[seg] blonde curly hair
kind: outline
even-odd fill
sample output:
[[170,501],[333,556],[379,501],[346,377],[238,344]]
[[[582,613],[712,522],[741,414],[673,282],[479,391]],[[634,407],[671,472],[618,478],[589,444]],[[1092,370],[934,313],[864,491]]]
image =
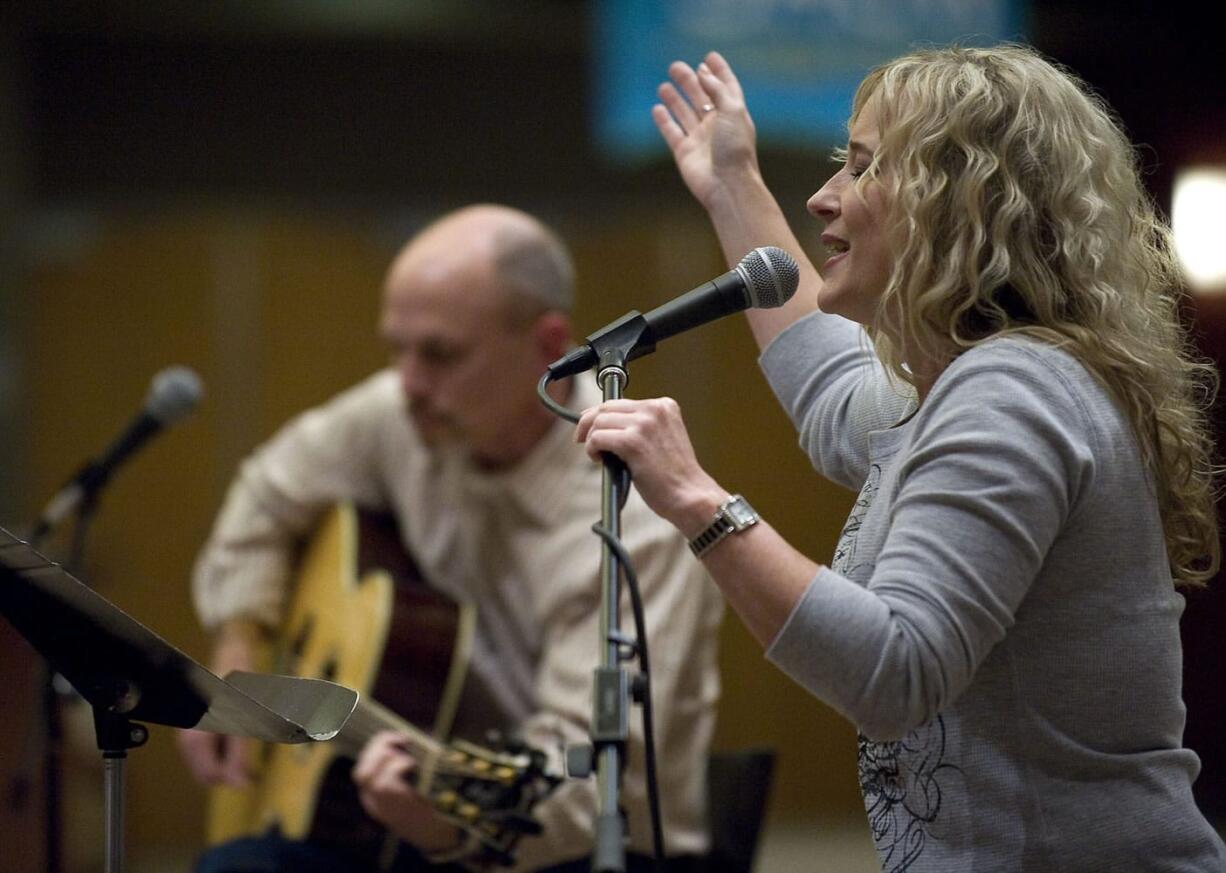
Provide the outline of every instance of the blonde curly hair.
[[1215,369],[1195,356],[1178,316],[1183,284],[1167,230],[1142,186],[1136,153],[1108,108],[1074,75],[1025,46],[1007,44],[984,49],[958,47],[914,52],[874,69],[858,87],[852,120],[875,94],[881,137],[872,165],[856,182],[861,191],[871,179],[889,192],[894,268],[870,334],[887,369],[913,383],[896,338],[907,337],[909,357],[947,363],[965,350],[1002,334],[1026,334],[1070,351],[1107,387],[1129,418],[1155,482],[1171,570],[1177,584],[1200,585],[1217,572],[1220,556],[1214,500],[1214,466],[1206,413],[1217,387]]

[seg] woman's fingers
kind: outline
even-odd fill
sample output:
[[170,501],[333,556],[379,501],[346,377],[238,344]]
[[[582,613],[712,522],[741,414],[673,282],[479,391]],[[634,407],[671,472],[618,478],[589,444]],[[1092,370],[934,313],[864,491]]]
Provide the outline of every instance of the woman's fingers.
[[713,99],[704,88],[697,73],[689,65],[679,61],[674,61],[668,69],[674,87],[682,93],[691,108],[691,115],[700,123],[703,116],[713,108]]
[[672,398],[656,398],[647,400],[630,400],[624,399],[605,402],[584,412],[576,429],[576,441],[586,443],[588,455],[596,459],[602,451],[612,452],[628,463],[652,446],[660,447],[663,437],[671,433],[672,417],[680,418],[679,407]]
[[[712,51],[706,57],[698,69],[699,78],[704,88],[715,97],[732,97],[743,103],[743,94],[739,81],[733,72],[730,66],[720,53]],[[709,82],[703,74],[705,72],[713,76],[714,82]],[[716,106],[720,106],[719,100],[715,100]]]

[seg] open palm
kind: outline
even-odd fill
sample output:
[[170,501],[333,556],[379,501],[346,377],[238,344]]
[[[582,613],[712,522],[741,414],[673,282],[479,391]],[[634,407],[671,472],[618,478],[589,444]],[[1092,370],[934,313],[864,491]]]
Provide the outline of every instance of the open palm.
[[754,124],[746,108],[741,87],[730,66],[717,52],[711,52],[696,70],[678,60],[669,67],[670,81],[661,84],[658,92],[662,103],[653,106],[652,117],[673,154],[676,165],[691,192],[700,203],[709,208],[738,173],[757,173],[757,163]]

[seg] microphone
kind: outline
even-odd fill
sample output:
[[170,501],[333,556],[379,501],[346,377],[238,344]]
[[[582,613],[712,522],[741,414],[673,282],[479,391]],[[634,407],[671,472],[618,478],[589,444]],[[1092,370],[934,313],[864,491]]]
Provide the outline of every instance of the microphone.
[[167,427],[177,422],[194,410],[203,393],[200,379],[192,369],[181,366],[171,366],[155,374],[141,410],[122,433],[114,440],[101,457],[90,461],[50,499],[30,533],[29,540],[33,544],[79,506],[91,500],[121,464],[147,441]]
[[793,258],[781,248],[770,246],[756,248],[745,256],[734,269],[644,314],[634,310],[587,337],[585,343],[548,366],[550,381],[566,377],[596,366],[622,366],[626,362],[653,352],[658,342],[681,332],[748,308],[776,308],[787,302],[795,292],[799,281],[799,269]]

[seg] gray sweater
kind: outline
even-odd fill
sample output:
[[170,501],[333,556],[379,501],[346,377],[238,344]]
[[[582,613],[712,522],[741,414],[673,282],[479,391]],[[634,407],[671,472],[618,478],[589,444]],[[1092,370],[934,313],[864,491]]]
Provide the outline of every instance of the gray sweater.
[[767,652],[772,662],[859,727],[859,775],[872,834],[886,871],[1037,871],[1226,870],[1226,848],[1196,807],[1190,790],[1200,759],[1182,744],[1181,651],[1178,622],[1185,601],[1173,588],[1156,500],[1128,420],[1084,367],[1063,350],[1022,338],[996,339],[963,354],[942,374],[921,407],[895,427],[903,401],[883,396],[879,368],[858,325],[818,313],[791,326],[762,355],[763,370],[800,431],[801,442],[820,473],[860,492],[829,569],[821,568]]

